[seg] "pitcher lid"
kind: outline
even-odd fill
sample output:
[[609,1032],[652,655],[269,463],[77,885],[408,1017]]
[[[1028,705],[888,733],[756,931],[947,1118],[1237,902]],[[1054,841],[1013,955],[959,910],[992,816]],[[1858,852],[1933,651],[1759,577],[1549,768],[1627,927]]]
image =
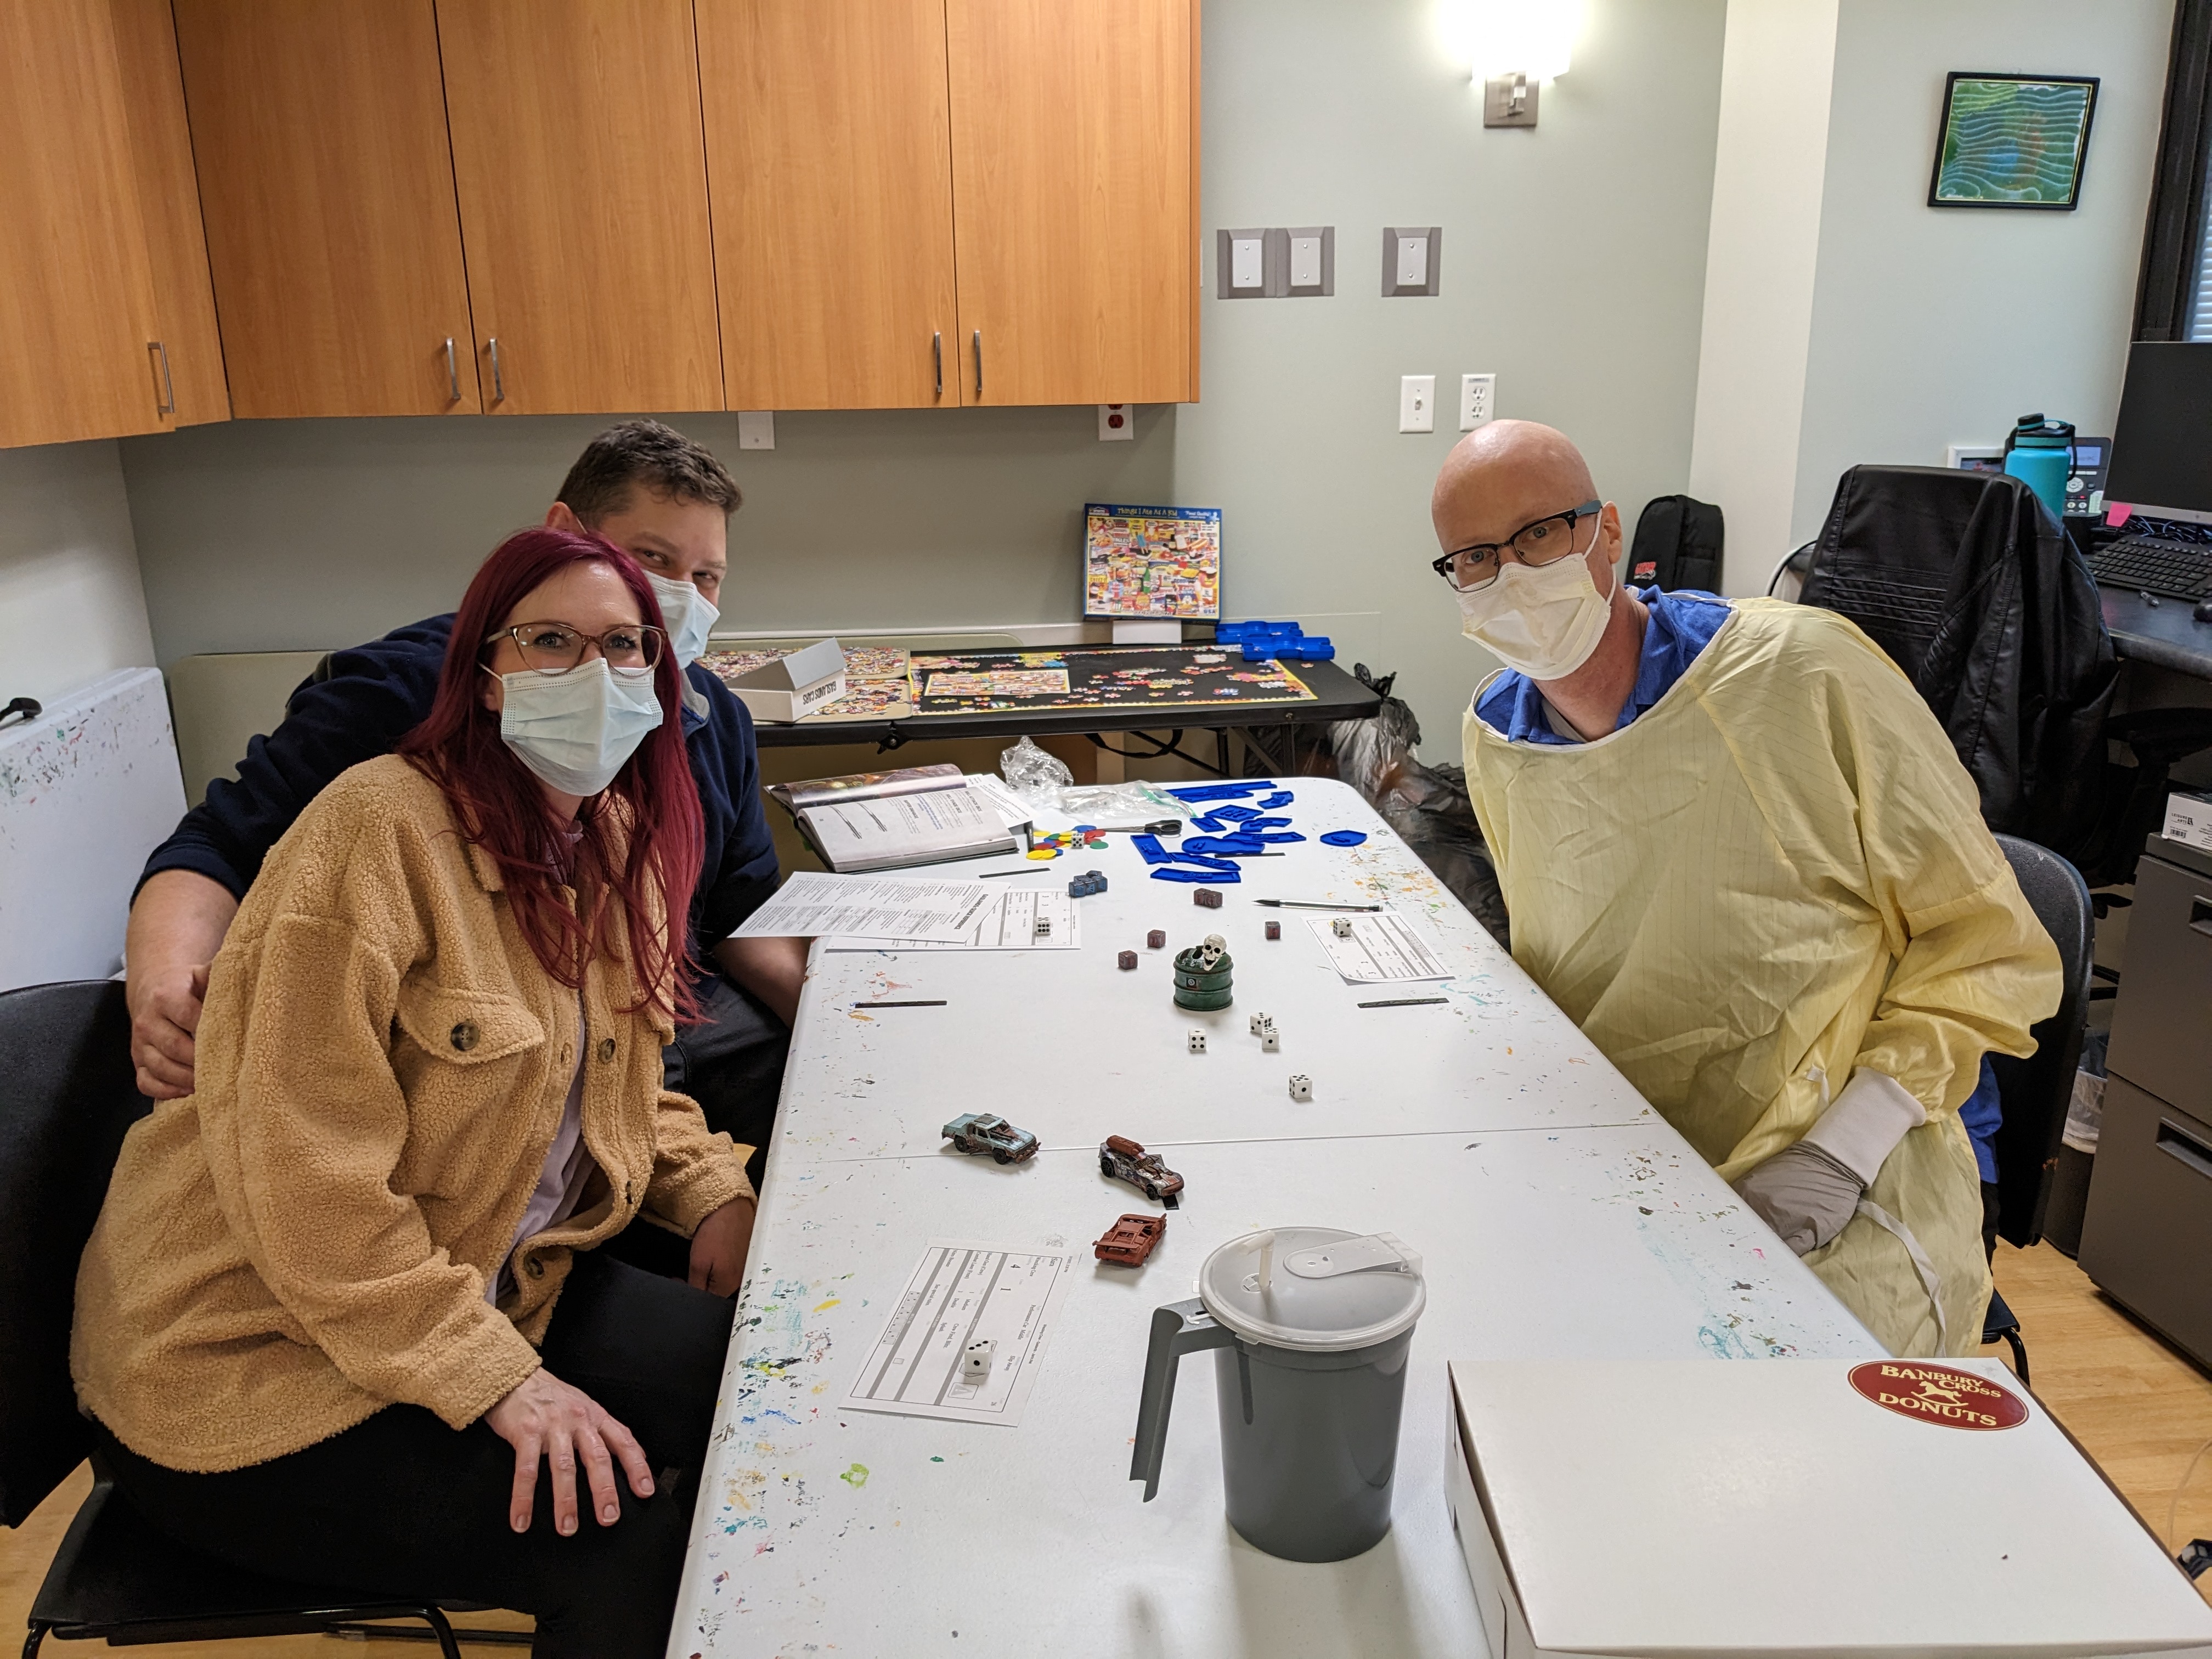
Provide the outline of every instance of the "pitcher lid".
[[1249,1341],[1314,1352],[1341,1352],[1388,1341],[1411,1328],[1425,1306],[1425,1285],[1420,1257],[1389,1232],[1358,1235],[1334,1228],[1291,1227],[1255,1232],[1223,1243],[1208,1256],[1199,1275],[1199,1294],[1208,1313],[1220,1324]]

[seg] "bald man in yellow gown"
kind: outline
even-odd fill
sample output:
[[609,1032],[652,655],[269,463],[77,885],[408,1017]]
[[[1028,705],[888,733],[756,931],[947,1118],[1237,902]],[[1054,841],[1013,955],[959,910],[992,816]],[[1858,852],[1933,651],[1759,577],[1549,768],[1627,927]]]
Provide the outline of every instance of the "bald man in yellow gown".
[[1895,1356],[1968,1355],[1977,1351],[1989,1292],[1976,1160],[1958,1110],[1976,1088],[1984,1054],[2031,1054],[2030,1027],[2057,1006],[2059,959],[1979,815],[1977,792],[1933,715],[1890,659],[1841,616],[1773,600],[1632,593],[1616,579],[1621,528],[1572,443],[1551,428],[1500,421],[1461,442],[1437,480],[1431,513],[1466,632],[1508,665],[1480,690],[1464,722],[1469,789],[1509,903],[1514,957]]

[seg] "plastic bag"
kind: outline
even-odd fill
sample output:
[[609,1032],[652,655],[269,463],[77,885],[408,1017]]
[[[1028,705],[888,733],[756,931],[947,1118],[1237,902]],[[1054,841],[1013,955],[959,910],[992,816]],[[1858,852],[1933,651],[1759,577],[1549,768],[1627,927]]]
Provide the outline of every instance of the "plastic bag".
[[1059,790],[1060,809],[1084,820],[1102,824],[1149,822],[1164,817],[1184,817],[1188,810],[1181,801],[1140,781],[1118,784],[1071,787]]
[[2094,1156],[2098,1149],[2105,1085],[2105,1051],[2107,1034],[2093,1031],[2086,1035],[2081,1065],[2075,1076],[2071,1097],[2063,1133],[2063,1144],[2080,1152]]
[[1060,792],[1073,783],[1073,774],[1065,763],[1036,745],[1026,735],[1001,754],[1001,774],[1009,787],[1018,796],[1035,805],[1056,805]]

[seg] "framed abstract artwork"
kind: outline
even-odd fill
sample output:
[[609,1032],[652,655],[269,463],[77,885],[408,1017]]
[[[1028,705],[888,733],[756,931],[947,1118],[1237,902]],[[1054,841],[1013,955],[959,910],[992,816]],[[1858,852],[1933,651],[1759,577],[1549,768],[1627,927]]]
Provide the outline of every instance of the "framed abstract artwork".
[[2096,77],[1953,71],[1947,79],[1940,137],[1929,198],[1929,206],[2070,210],[2076,207],[2099,83]]

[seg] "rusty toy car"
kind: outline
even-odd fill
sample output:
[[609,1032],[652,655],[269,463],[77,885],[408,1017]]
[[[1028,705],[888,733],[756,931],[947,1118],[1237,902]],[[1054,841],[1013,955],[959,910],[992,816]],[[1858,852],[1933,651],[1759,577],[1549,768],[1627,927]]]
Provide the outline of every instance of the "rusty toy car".
[[1096,1259],[1110,1264],[1132,1267],[1141,1267],[1166,1231],[1166,1217],[1126,1212],[1093,1244]]
[[964,1114],[944,1126],[941,1133],[951,1139],[958,1151],[975,1156],[988,1155],[1001,1164],[1030,1159],[1038,1150],[1039,1143],[1035,1134],[1013,1126],[1002,1117],[994,1114]]
[[1158,1154],[1148,1152],[1139,1143],[1115,1134],[1101,1143],[1098,1151],[1101,1172],[1106,1178],[1127,1182],[1152,1200],[1170,1208],[1179,1207],[1177,1196],[1186,1185],[1182,1176],[1165,1167]]

